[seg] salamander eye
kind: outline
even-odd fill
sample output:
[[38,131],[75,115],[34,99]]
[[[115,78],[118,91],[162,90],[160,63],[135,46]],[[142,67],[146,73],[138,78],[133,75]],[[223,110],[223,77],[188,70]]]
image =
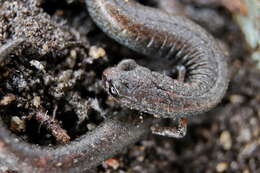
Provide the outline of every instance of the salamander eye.
[[110,86],[109,88],[109,92],[112,96],[116,97],[119,96],[119,92],[118,91],[114,86]]

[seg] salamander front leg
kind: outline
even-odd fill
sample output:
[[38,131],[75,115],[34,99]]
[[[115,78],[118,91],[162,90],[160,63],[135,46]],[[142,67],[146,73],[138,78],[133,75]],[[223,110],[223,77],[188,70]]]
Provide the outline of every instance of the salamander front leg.
[[153,126],[152,125],[151,130],[153,134],[165,136],[175,138],[181,138],[185,136],[187,131],[187,118],[180,118],[178,122],[178,126],[177,128],[175,127],[163,127]]
[[[155,134],[170,137],[177,138],[181,138],[185,136],[186,135],[187,127],[187,118],[180,118],[178,122],[178,127],[164,127],[152,126],[151,129],[152,133]],[[182,65],[178,65],[177,67],[176,65],[177,74],[177,80],[180,82],[184,82],[186,73],[186,67]]]

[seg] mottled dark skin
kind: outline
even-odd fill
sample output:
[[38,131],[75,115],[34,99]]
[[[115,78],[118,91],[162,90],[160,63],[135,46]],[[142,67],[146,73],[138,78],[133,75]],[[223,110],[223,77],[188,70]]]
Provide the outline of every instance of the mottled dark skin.
[[[202,113],[211,109],[219,103],[225,94],[229,80],[227,66],[227,59],[223,51],[213,37],[201,27],[183,16],[171,15],[160,10],[141,5],[132,0],[86,0],[89,12],[93,19],[100,28],[112,38],[124,45],[138,52],[150,57],[156,57],[160,61],[167,59],[185,67],[186,73],[184,74],[180,72],[178,76],[184,76],[183,80],[174,79],[136,64],[133,60],[124,60],[115,67],[106,69],[103,74],[103,78],[106,90],[117,100],[124,106],[144,112],[148,113],[160,118],[170,118],[174,119]],[[153,127],[154,133],[176,137],[173,130],[173,135],[169,134],[162,130],[157,131]],[[182,119],[181,124],[186,120]]]

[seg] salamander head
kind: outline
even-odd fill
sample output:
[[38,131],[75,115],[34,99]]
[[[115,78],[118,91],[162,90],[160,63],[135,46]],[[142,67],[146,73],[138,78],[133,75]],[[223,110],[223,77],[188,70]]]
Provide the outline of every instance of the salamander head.
[[158,75],[155,75],[155,72],[153,72],[147,68],[143,67],[139,65],[133,60],[122,60],[117,66],[110,68],[106,69],[103,73],[102,81],[103,80],[104,87],[109,94],[117,101],[122,105],[129,108],[152,114],[159,116],[164,116],[168,111],[171,104],[170,100],[168,98],[169,93],[160,88],[158,82],[162,82],[160,81],[164,79],[158,80]]
[[132,90],[133,91],[134,84],[137,82],[135,78],[136,74],[135,68],[138,66],[134,60],[127,59],[129,60],[124,60],[119,63],[116,67],[109,68],[104,71],[103,74],[102,78],[104,86],[104,87],[108,93],[116,99],[122,99],[125,97],[133,96]]
[[109,94],[116,100],[120,102],[120,104],[129,108],[137,110],[141,110],[143,112],[147,112],[148,107],[150,107],[154,103],[154,99],[158,99],[156,98],[158,90],[155,89],[154,80],[152,73],[152,71],[147,68],[138,65],[134,60],[128,59],[120,62],[117,66],[110,68],[106,69],[103,73],[103,79],[104,87]]

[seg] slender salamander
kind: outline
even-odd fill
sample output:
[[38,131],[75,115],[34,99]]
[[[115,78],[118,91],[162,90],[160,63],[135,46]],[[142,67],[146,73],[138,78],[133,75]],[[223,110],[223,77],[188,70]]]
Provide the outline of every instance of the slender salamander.
[[165,59],[174,61],[179,72],[178,80],[141,66],[137,64],[134,60],[123,60],[115,67],[106,69],[103,73],[104,86],[108,93],[124,106],[143,112],[148,113],[160,118],[180,119],[179,128],[171,130],[169,127],[161,128],[152,127],[152,131],[157,134],[174,137],[183,137],[186,132],[186,120],[187,116],[198,114],[209,110],[216,106],[222,99],[226,91],[229,81],[227,63],[227,59],[223,51],[213,37],[201,27],[184,16],[171,15],[163,11],[142,5],[132,0],[86,0],[87,7],[92,18],[95,22],[106,34],[120,43],[138,52],[150,57],[158,57],[158,62]]
[[[134,60],[124,60],[115,67],[110,68],[104,71],[103,78],[106,90],[124,106],[164,118],[177,118],[202,113],[212,108],[218,104],[224,95],[228,85],[228,74],[226,58],[222,50],[212,36],[199,26],[183,16],[174,16],[159,10],[143,6],[131,0],[86,0],[87,6],[91,16],[96,23],[101,28],[110,36],[122,44],[148,56],[155,57],[161,57],[160,60],[169,59],[175,62],[178,66],[179,75],[177,79],[172,78],[136,64]],[[22,172],[80,172],[95,166],[105,159],[113,155],[131,143],[133,143],[146,133],[153,121],[150,119],[135,123],[131,120],[126,121],[123,115],[122,120],[112,119],[106,120],[102,125],[90,133],[83,136],[78,140],[66,145],[55,148],[30,145],[18,139],[8,131],[0,118],[0,160],[5,162],[7,166]],[[1,61],[9,54],[12,49],[20,44],[22,39],[6,45],[0,49],[0,57]],[[171,129],[164,128],[160,129],[153,129],[154,133],[178,137]],[[183,127],[186,123],[185,119],[181,119],[180,127]]]

